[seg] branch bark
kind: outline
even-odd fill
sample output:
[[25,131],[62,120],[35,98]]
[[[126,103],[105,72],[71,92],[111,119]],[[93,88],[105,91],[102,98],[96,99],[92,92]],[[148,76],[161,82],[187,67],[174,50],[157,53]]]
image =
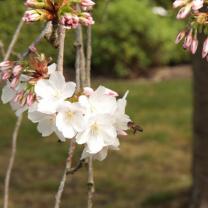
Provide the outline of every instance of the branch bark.
[[6,173],[4,189],[4,208],[8,208],[9,196],[9,192],[10,182],[11,174],[13,167],[15,159],[16,151],[16,147],[17,139],[19,132],[19,131],[22,121],[23,116],[21,115],[18,119],[16,123],[12,138],[12,149],[11,156],[9,162],[8,168]]
[[62,175],[62,179],[59,186],[58,191],[56,195],[56,199],[54,208],[59,208],[61,203],[61,200],[63,193],[67,178],[68,172],[71,170],[72,164],[73,155],[75,150],[76,146],[75,142],[72,140],[71,140],[68,152],[68,156],[66,161],[66,165],[63,176]]
[[95,191],[94,180],[93,162],[93,159],[91,155],[88,160],[88,208],[92,208],[93,206],[93,196]]
[[11,55],[15,45],[17,41],[20,34],[20,32],[24,24],[24,22],[22,18],[21,21],[20,21],[14,34],[11,42],[9,46],[5,56],[4,59],[4,60],[8,60],[10,56]]
[[86,56],[86,85],[89,86],[91,85],[91,67],[92,51],[92,28],[90,25],[87,30],[87,41]]
[[5,55],[4,45],[2,41],[0,41],[0,52],[3,59],[4,59]]
[[63,75],[64,68],[63,70],[64,60],[64,53],[65,37],[65,29],[64,27],[60,25],[59,28],[59,45],[57,63],[57,71],[60,71]]

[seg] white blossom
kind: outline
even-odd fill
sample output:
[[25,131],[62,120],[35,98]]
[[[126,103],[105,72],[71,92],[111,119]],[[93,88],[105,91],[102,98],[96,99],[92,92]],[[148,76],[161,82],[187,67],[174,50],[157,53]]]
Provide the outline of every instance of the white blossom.
[[62,132],[65,138],[69,138],[70,139],[74,137],[75,137],[76,134],[84,129],[84,121],[83,110],[79,104],[80,103],[72,103],[67,101],[60,105],[56,119],[56,125],[60,132]]
[[28,115],[28,119],[30,120],[34,123],[38,123],[37,129],[39,133],[41,133],[43,137],[45,137],[49,136],[53,133],[55,133],[61,141],[65,141],[65,139],[62,133],[57,129],[56,124],[56,114],[50,114],[50,115],[39,112],[37,106],[39,104],[35,103],[29,108]]
[[50,77],[49,80],[39,80],[35,86],[35,92],[37,96],[38,100],[38,111],[43,112],[41,113],[51,114],[55,113],[60,104],[68,98],[69,98],[74,94],[76,85],[74,82],[65,82],[65,79],[63,75],[59,72],[53,72]]

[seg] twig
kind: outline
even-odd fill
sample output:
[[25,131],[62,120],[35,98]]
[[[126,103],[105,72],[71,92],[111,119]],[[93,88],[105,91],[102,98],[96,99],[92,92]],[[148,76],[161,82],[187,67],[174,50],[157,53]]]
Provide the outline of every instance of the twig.
[[[16,152],[16,144],[19,131],[22,121],[22,119],[23,115],[20,115],[17,120],[13,134],[12,141],[12,151],[8,167],[6,174],[5,180],[4,195],[4,208],[8,208],[9,194],[9,189],[11,174],[13,168]],[[47,24],[46,26],[41,33],[36,39],[30,46],[29,48],[38,44],[48,31],[50,24]],[[13,42],[10,46],[6,54],[7,54],[7,57],[3,60],[8,60],[13,50],[15,43],[14,39],[11,41]],[[20,60],[24,59],[30,52],[30,51],[28,48],[27,51],[21,56]],[[15,39],[17,40],[17,39],[19,35],[19,31],[18,34],[16,29]],[[18,28],[20,25],[19,23]],[[20,31],[21,27],[19,30]],[[11,46],[12,44],[12,48]]]
[[93,159],[91,155],[88,160],[88,208],[92,208],[93,206],[93,196],[95,191],[94,180],[93,164]]
[[87,30],[87,40],[86,55],[86,85],[89,86],[90,86],[91,80],[91,66],[92,50],[92,28],[90,25]]
[[11,42],[9,46],[5,56],[4,59],[4,60],[8,60],[11,54],[18,39],[19,35],[24,23],[23,19],[20,20],[22,21],[20,21],[14,34]]
[[73,168],[72,168],[66,173],[69,174],[73,174],[83,167],[83,162],[84,164],[85,160],[80,160],[77,165]]
[[[81,88],[85,86],[86,86],[86,75],[85,60],[85,56],[83,40],[83,34],[82,27],[80,24],[76,30],[76,44],[75,42],[76,50],[76,70],[78,84],[79,84]],[[77,3],[77,9],[79,12],[80,8],[80,7]],[[79,78],[80,80],[79,82],[78,80]]]
[[[87,86],[91,86],[91,68],[92,50],[92,29],[90,25],[87,30],[87,40],[86,59],[87,57],[86,64],[86,84]],[[94,180],[93,163],[93,158],[91,155],[88,159],[88,208],[92,208],[93,206],[93,197],[95,190]]]
[[13,169],[13,165],[15,160],[16,150],[17,136],[18,138],[19,131],[22,121],[23,115],[20,115],[18,118],[18,119],[16,123],[12,138],[12,149],[11,156],[9,162],[8,168],[6,174],[5,180],[4,193],[4,208],[8,208],[9,194],[10,181],[12,169]]
[[65,29],[61,24],[59,27],[59,49],[57,61],[57,71],[61,71],[59,72],[63,73],[63,69],[64,57],[64,52],[65,36]]
[[47,33],[51,31],[52,23],[50,22],[48,22],[40,34],[35,40],[31,45],[30,43],[30,45],[26,51],[22,54],[22,56],[20,60],[24,59],[31,51],[31,48],[35,47],[46,35]]
[[0,43],[0,53],[1,53],[3,60],[5,56],[5,51],[3,42],[1,40]]
[[68,156],[66,161],[66,165],[62,179],[59,186],[58,191],[56,195],[55,208],[59,208],[61,203],[61,199],[63,194],[64,189],[67,177],[67,174],[70,170],[72,166],[72,162],[73,156],[76,146],[75,142],[72,140],[71,140],[68,152]]

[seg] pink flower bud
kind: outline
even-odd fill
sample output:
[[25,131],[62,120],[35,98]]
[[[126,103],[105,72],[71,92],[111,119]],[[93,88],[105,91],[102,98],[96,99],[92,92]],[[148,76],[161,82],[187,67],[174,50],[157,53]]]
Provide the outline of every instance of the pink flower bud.
[[77,28],[79,24],[79,20],[78,16],[73,14],[67,13],[65,15],[64,13],[64,17],[63,15],[60,20],[60,24],[64,25],[64,27],[68,29]]
[[208,52],[208,36],[205,41],[204,41],[202,53],[202,57],[205,58],[207,56]]
[[174,9],[175,8],[183,6],[189,1],[186,0],[175,0],[173,4]]
[[20,75],[20,74],[22,70],[22,66],[20,65],[16,65],[13,69],[13,75],[16,76]]
[[11,76],[11,72],[9,71],[3,71],[2,74],[2,80],[8,80]]
[[14,102],[19,103],[20,103],[24,96],[24,92],[22,91],[20,92],[18,92],[15,97],[14,100]]
[[19,77],[14,77],[11,82],[10,86],[12,87],[10,88],[16,88],[19,82]]
[[4,61],[0,63],[0,67],[5,68],[3,69],[7,68],[6,69],[14,67],[13,66],[13,62],[9,61]]
[[53,18],[52,14],[47,11],[48,10],[42,9],[34,9],[26,11],[23,17],[23,21],[28,22],[33,22],[41,20],[49,20],[53,19]]
[[183,46],[183,47],[187,49],[188,48],[191,46],[193,38],[192,35],[192,31],[190,31],[188,35],[185,39]]
[[94,21],[90,13],[86,12],[83,12],[80,17],[79,19],[80,23],[86,26],[88,26],[94,24]]
[[27,96],[27,102],[28,106],[30,106],[34,103],[35,99],[35,95],[33,93],[29,93]]
[[40,1],[34,0],[26,0],[25,5],[25,6],[33,8],[37,8],[35,9],[40,8],[44,8],[45,4],[44,2],[39,0]]
[[186,18],[189,13],[190,12],[192,7],[192,3],[190,3],[180,9],[177,15],[177,19],[182,19]]
[[181,31],[177,36],[175,42],[177,44],[185,37],[186,33],[186,31]]
[[194,38],[191,44],[190,49],[191,53],[194,54],[195,54],[198,47],[198,42],[197,38]]
[[92,8],[95,4],[92,0],[81,0],[81,2],[80,3],[83,9],[84,10],[88,10]]

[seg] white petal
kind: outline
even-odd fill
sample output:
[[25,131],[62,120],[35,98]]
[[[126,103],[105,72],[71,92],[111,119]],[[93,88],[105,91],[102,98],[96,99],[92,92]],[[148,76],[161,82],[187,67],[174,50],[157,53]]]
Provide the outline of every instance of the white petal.
[[56,64],[54,63],[49,66],[48,67],[48,73],[49,75],[55,72],[56,70]]
[[14,98],[16,94],[15,90],[14,90],[7,85],[2,89],[2,92],[1,99],[4,104],[5,104],[9,102]]
[[89,136],[89,130],[85,130],[84,132],[80,133],[76,136],[76,142],[79,144],[85,144],[89,138],[90,134]]
[[42,113],[48,114],[52,114],[56,113],[57,109],[59,105],[59,102],[56,102],[52,100],[50,100],[42,99],[44,100],[40,100],[38,104],[38,111]]
[[101,137],[100,139],[100,136],[96,135],[97,136],[91,135],[89,139],[88,137],[87,145],[89,149],[89,153],[91,154],[95,154],[99,152],[105,145]]
[[68,98],[72,97],[72,95],[73,95],[75,91],[76,85],[74,82],[67,82],[64,87],[63,92],[63,94],[62,94],[65,99]]
[[35,86],[35,92],[38,97],[45,98],[50,98],[53,94],[54,90],[51,85],[49,81],[47,80],[39,80]]
[[49,79],[49,81],[54,87],[55,88],[61,90],[63,90],[65,85],[65,79],[61,72],[56,71],[52,73]]
[[52,120],[48,119],[44,120],[41,120],[39,123],[37,128],[40,133],[41,133],[43,137],[46,137],[50,135],[54,132],[54,124]]

